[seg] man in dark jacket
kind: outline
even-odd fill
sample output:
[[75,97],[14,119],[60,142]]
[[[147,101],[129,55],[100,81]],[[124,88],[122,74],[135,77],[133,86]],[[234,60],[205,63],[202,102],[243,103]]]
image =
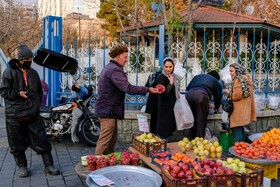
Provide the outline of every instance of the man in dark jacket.
[[38,74],[34,69],[30,67],[31,65],[33,54],[29,47],[25,44],[21,44],[18,49],[18,59],[14,59],[10,60],[8,68],[4,71],[0,88],[0,95],[4,98],[5,102],[6,127],[8,140],[11,153],[14,157],[19,169],[18,173],[19,177],[26,177],[30,175],[27,169],[27,161],[25,151],[29,145],[37,154],[41,154],[45,167],[45,172],[46,172],[52,175],[57,175],[61,172],[53,167],[53,159],[51,153],[51,145],[46,137],[46,134],[43,123],[39,115],[39,107],[42,97],[42,85]]
[[215,111],[215,112],[219,112],[219,108],[221,103],[222,96],[222,92],[221,85],[219,82],[220,77],[218,73],[216,71],[212,71],[207,74],[207,75],[202,74],[194,77],[189,84],[187,88],[188,94],[187,92],[186,98],[191,108],[194,118],[194,125],[191,131],[192,138],[199,137],[200,137],[204,138],[205,134],[205,130],[207,122],[207,119],[209,111],[209,102],[212,96],[214,97]]
[[131,85],[128,81],[127,77],[123,69],[127,61],[127,53],[128,51],[127,46],[116,45],[110,50],[109,56],[114,60],[110,60],[109,64],[102,70],[99,80],[98,85],[98,97],[95,106],[95,114],[98,116],[101,123],[101,130],[97,145],[95,152],[96,155],[103,154],[108,154],[114,152],[114,148],[117,138],[117,119],[124,119],[124,105],[125,93],[133,95],[144,95],[148,92],[155,93],[159,93],[157,89],[152,87],[149,88],[141,86],[137,86]]

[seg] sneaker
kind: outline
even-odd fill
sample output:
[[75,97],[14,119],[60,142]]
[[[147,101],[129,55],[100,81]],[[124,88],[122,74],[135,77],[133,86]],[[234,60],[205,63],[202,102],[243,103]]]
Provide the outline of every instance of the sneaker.
[[60,173],[61,172],[52,165],[50,166],[45,167],[45,172],[50,174],[51,175],[59,175]]
[[23,167],[19,167],[18,174],[19,177],[28,177],[29,176],[29,172],[26,166],[21,166]]

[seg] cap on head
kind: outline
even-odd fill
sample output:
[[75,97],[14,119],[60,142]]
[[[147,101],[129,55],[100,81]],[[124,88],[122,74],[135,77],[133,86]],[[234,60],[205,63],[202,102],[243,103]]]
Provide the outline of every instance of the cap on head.
[[121,54],[125,52],[128,52],[128,49],[126,45],[117,45],[113,46],[113,47],[109,53],[109,56],[112,58],[114,58]]
[[21,60],[19,61],[24,60],[29,58],[33,58],[33,53],[31,49],[25,44],[20,44],[18,48],[18,60]]
[[214,71],[210,71],[208,74],[214,77],[218,80],[220,80],[220,77],[218,72],[213,70]]

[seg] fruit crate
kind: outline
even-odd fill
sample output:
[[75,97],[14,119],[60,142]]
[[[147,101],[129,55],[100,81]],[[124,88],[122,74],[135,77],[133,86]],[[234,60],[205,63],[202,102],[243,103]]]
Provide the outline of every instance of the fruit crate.
[[255,168],[247,165],[246,168],[247,172],[245,173],[240,173],[236,172],[236,177],[237,175],[236,182],[236,186],[239,187],[254,187],[263,186],[264,169],[257,167]]
[[167,145],[167,144],[166,140],[160,138],[153,134],[156,140],[156,142],[144,142],[137,139],[135,138],[141,134],[138,134],[133,136],[133,147],[140,152],[146,156],[149,157],[149,153],[150,151],[155,152],[159,152],[166,151]]
[[167,150],[163,151],[156,152],[150,151],[149,152],[149,157],[151,158],[155,157],[158,158],[171,157],[172,153],[173,154],[168,147]]
[[164,170],[162,167],[162,178],[164,183],[164,187],[207,187],[207,178],[200,176],[199,175],[195,170],[191,169],[190,169],[193,173],[194,178],[192,179],[176,179],[171,176],[167,170]]
[[254,164],[246,162],[244,163],[249,166],[257,168],[256,167],[262,168],[264,170],[263,174],[264,172],[263,176],[270,179],[276,179],[277,181],[278,175],[278,165],[274,164],[275,165],[266,165]]
[[[234,133],[230,132],[220,132],[220,145],[222,146],[223,150],[223,151],[228,152],[230,147],[234,146],[235,142],[235,137]],[[243,132],[243,139],[245,139],[245,135]]]
[[[163,158],[161,158],[153,157],[151,163],[151,164],[155,164],[157,166],[161,168],[165,163],[164,162],[165,160],[166,162],[166,158],[167,158],[172,162],[176,162],[176,163],[178,162],[170,158],[169,157]],[[157,159],[161,161],[162,161],[162,164],[160,164],[157,160]]]

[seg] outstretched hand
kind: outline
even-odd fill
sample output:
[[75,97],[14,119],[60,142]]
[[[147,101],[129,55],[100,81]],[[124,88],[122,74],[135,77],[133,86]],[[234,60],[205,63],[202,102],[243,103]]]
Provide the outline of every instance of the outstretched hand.
[[161,94],[163,92],[160,92],[157,88],[149,87],[149,92],[155,94]]

